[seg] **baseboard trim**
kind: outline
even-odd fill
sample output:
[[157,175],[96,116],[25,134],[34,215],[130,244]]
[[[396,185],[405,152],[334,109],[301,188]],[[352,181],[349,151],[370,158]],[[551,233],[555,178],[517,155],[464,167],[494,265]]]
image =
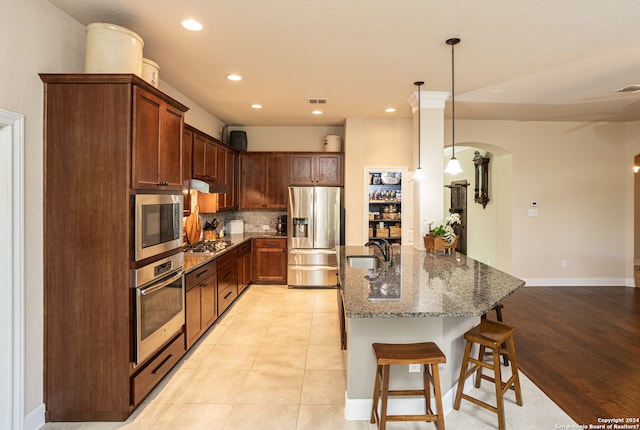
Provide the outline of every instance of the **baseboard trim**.
[[24,418],[23,429],[26,430],[37,430],[45,425],[45,406],[43,402],[42,404],[27,414]]
[[632,278],[524,278],[525,282],[525,286],[539,286],[543,287],[552,286],[616,286],[635,287],[635,280]]
[[[345,419],[350,420],[364,420],[369,421],[373,402],[373,398],[365,399],[349,399],[345,390]],[[413,398],[404,398],[390,398],[388,404],[388,414],[394,415],[424,413],[424,399],[419,397]],[[453,404],[457,387],[457,384],[444,394],[442,399],[444,414],[445,416],[453,410]],[[468,393],[473,387],[473,378],[467,378],[463,392]],[[435,409],[435,404],[432,398],[432,409]]]

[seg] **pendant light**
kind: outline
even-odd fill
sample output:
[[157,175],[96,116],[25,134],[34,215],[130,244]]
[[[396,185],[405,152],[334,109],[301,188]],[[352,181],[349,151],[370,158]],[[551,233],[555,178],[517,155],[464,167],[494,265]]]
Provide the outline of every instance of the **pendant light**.
[[424,172],[420,166],[420,154],[421,124],[420,116],[421,106],[420,100],[421,98],[421,86],[425,83],[422,81],[417,81],[413,83],[418,87],[418,166],[414,174],[413,179],[419,181],[425,178]]
[[454,75],[454,46],[461,42],[459,38],[451,38],[446,40],[446,44],[451,46],[451,75],[452,77],[451,82],[452,92],[451,90],[452,98],[452,121],[451,119],[452,127],[452,156],[447,165],[445,172],[454,175],[462,172],[463,171],[458,160],[456,159],[455,154],[455,98]]

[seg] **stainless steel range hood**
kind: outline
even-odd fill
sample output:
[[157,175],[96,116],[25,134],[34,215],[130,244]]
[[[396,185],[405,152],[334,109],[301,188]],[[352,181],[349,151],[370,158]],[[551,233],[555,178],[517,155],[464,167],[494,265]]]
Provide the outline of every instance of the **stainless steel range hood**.
[[230,190],[229,186],[225,184],[221,184],[213,182],[200,180],[193,178],[191,181],[191,189],[204,193],[213,194],[229,194]]

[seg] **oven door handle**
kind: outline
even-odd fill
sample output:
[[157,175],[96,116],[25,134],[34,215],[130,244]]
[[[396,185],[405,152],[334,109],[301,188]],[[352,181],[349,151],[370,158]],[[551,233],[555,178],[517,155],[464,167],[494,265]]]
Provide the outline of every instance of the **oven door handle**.
[[145,295],[151,294],[165,287],[165,286],[174,282],[181,278],[183,274],[183,270],[180,270],[176,275],[168,279],[159,281],[139,291],[140,295],[144,296]]

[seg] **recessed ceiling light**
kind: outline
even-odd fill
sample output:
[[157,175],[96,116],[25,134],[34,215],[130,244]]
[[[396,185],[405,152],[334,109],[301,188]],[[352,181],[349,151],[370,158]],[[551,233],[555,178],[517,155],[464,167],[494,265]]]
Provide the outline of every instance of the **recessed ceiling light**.
[[181,25],[186,29],[192,31],[199,31],[203,29],[203,25],[199,22],[193,19],[186,19],[181,21]]
[[317,115],[321,115],[323,112],[319,110],[315,110],[311,112],[313,113],[311,114]]
[[230,74],[226,76],[227,79],[233,81],[238,81],[242,80],[242,77],[240,75],[234,74]]
[[261,109],[263,106],[260,104],[252,104],[251,107],[255,109]]
[[387,109],[386,107],[385,112],[390,113],[392,113],[396,111],[396,109],[391,107],[388,108]]

